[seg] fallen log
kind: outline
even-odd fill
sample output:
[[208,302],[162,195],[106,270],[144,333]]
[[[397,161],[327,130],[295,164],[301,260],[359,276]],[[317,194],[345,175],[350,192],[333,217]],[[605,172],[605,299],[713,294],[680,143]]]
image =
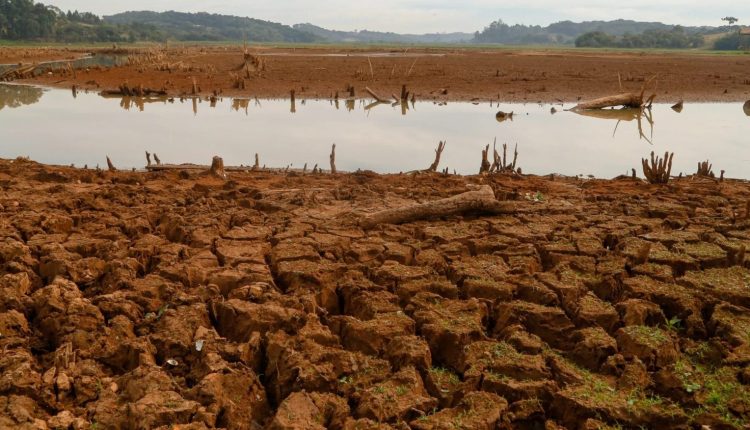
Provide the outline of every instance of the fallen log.
[[598,98],[580,103],[571,109],[572,111],[581,110],[591,110],[622,106],[632,108],[640,108],[651,104],[656,96],[655,94],[644,100],[645,91],[648,86],[656,77],[655,76],[645,82],[641,88],[639,93],[623,93],[615,95]]
[[370,229],[381,224],[398,224],[433,218],[469,213],[479,213],[500,215],[516,213],[516,204],[512,202],[503,202],[496,200],[492,188],[486,184],[478,189],[447,198],[424,203],[385,210],[367,215],[360,220],[359,225],[364,229]]

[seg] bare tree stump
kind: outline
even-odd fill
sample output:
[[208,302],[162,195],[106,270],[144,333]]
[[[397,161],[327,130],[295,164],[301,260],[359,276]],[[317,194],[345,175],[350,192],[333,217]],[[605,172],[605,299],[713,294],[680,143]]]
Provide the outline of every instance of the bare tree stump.
[[146,156],[147,160],[147,166],[151,166],[152,164],[151,158],[151,154],[147,151],[145,151]]
[[226,180],[227,175],[225,171],[223,159],[218,156],[214,156],[212,160],[212,164],[210,169],[210,173],[215,176],[219,177]]
[[436,172],[440,162],[441,156],[447,142],[440,141],[438,146],[436,150],[435,151],[435,159],[434,161],[428,169],[428,171],[435,172]]
[[106,159],[109,171],[113,172],[117,170],[108,156],[107,155]]
[[696,175],[698,176],[702,176],[714,178],[715,176],[712,170],[712,164],[710,164],[708,160],[707,161],[701,162],[698,163],[698,169]]
[[484,185],[477,190],[468,192],[451,197],[434,201],[381,211],[365,216],[359,223],[362,228],[369,229],[381,224],[398,224],[420,220],[469,213],[506,214],[516,213],[516,205],[512,202],[501,202],[495,199],[494,192],[490,186]]
[[162,164],[161,161],[156,153],[154,153],[153,156],[157,166],[160,166]]
[[255,155],[255,160],[252,170],[256,171],[260,169],[259,155],[257,152]]
[[330,155],[330,159],[331,173],[335,175],[337,172],[335,161],[336,156],[335,152],[336,148],[335,142],[332,146],[332,150]]

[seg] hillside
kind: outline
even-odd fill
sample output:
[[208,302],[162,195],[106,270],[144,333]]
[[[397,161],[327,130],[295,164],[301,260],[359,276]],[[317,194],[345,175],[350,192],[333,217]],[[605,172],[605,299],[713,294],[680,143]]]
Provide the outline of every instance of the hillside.
[[472,41],[473,35],[469,33],[442,33],[420,34],[401,34],[389,32],[381,32],[365,30],[359,31],[342,31],[330,30],[308,23],[297,24],[292,27],[298,30],[313,34],[329,42],[350,43],[460,43]]
[[169,37],[181,40],[206,41],[239,40],[246,40],[256,42],[291,42],[302,43],[319,41],[320,38],[310,33],[298,30],[286,25],[251,18],[204,13],[186,13],[171,11],[161,13],[148,11],[132,11],[103,17],[104,22],[112,24],[142,24],[151,25],[166,33]]

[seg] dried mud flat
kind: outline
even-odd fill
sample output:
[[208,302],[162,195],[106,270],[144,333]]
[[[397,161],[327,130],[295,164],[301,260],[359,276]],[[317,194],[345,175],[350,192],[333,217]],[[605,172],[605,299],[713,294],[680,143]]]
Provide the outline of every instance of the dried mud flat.
[[[0,162],[0,428],[195,429],[461,429],[723,428],[741,428],[750,422],[750,266],[745,253],[750,244],[749,183],[686,178],[658,187],[628,179],[608,181],[508,176],[462,177],[427,174],[420,175],[235,173],[226,181],[197,173],[173,172],[155,174],[96,171],[46,166],[20,159]],[[368,212],[460,194],[472,183],[491,184],[499,200],[515,201],[519,212],[505,216],[466,216],[360,229],[357,218]]]
[[[59,70],[23,82],[68,88],[74,85],[79,89],[115,90],[124,85],[162,91],[171,96],[192,95],[194,82],[198,94],[261,97],[288,97],[293,89],[299,98],[319,98],[350,97],[349,88],[354,87],[356,97],[367,97],[364,88],[368,86],[385,98],[398,94],[403,84],[420,100],[443,100],[566,103],[617,93],[619,73],[625,91],[635,91],[652,76],[658,76],[657,102],[687,102],[744,101],[750,98],[750,57],[742,55],[715,55],[691,53],[624,52],[557,50],[486,49],[368,48],[290,48],[250,47],[247,54],[263,61],[248,67],[242,46],[210,47],[191,47],[106,50],[98,49],[93,53],[130,55],[130,64],[113,68],[96,67],[75,72]],[[0,63],[15,62],[21,54],[28,55],[35,50],[27,48],[0,48]],[[41,49],[40,58],[54,56],[55,48]],[[67,59],[72,53],[59,50],[60,59]]]

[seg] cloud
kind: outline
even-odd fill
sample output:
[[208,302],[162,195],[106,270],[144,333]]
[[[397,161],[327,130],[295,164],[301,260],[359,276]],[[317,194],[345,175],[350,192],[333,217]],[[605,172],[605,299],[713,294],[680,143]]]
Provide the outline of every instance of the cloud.
[[702,0],[631,0],[627,2],[608,0],[526,0],[523,4],[493,0],[381,0],[377,2],[356,0],[328,0],[324,2],[308,0],[256,0],[249,2],[242,0],[199,1],[189,0],[53,0],[55,5],[65,10],[74,9],[93,12],[102,15],[131,10],[173,10],[189,12],[202,11],[251,17],[289,24],[308,22],[328,28],[346,30],[363,29],[412,33],[463,31],[470,32],[480,30],[495,19],[502,19],[506,22],[543,25],[562,20],[610,20],[619,18],[687,25],[721,25],[720,17],[732,15],[750,23],[750,2],[739,2],[735,0],[716,0],[709,2]]

